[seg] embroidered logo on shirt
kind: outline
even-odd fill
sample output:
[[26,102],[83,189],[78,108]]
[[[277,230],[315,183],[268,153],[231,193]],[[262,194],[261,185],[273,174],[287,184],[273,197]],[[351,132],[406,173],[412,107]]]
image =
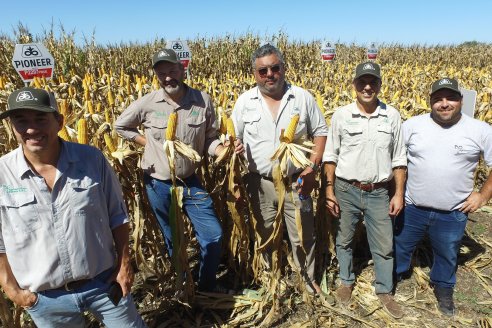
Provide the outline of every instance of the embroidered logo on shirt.
[[190,116],[194,117],[192,116],[199,116],[199,109],[193,108],[190,114]]
[[18,193],[27,192],[27,188],[23,187],[17,187],[6,185],[5,184],[1,186],[2,190],[6,193],[10,194],[14,193]]

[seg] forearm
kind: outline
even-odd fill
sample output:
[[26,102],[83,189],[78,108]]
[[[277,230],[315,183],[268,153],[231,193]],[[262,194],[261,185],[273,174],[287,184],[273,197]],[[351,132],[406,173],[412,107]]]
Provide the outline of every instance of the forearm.
[[481,194],[482,198],[486,204],[492,197],[492,172],[491,170],[487,179],[484,183],[479,192]]
[[404,189],[406,178],[406,167],[401,167],[399,168],[395,168],[393,171],[394,180],[395,188],[395,196],[403,197],[404,193]]
[[313,148],[314,153],[310,153],[310,159],[313,163],[318,165],[321,164],[326,141],[327,137],[325,136],[318,136],[313,138],[313,142],[315,146]]
[[21,288],[20,287],[12,271],[6,254],[2,253],[0,256],[0,284],[3,290],[9,299],[20,306],[28,306],[34,303],[36,299],[35,295],[29,291]]
[[112,230],[113,237],[117,255],[118,263],[118,267],[130,265],[130,260],[129,237],[129,223],[125,223],[118,226]]
[[329,195],[327,194],[333,195],[334,193],[335,173],[336,168],[336,164],[332,162],[325,162],[324,167],[325,176],[326,194]]

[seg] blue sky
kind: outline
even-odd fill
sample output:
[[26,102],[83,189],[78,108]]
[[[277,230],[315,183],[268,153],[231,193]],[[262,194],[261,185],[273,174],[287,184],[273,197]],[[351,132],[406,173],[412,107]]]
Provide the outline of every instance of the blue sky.
[[143,43],[157,38],[172,39],[193,39],[198,36],[204,37],[237,36],[251,33],[268,37],[281,31],[288,35],[290,40],[310,41],[323,39],[365,45],[370,42],[410,44],[458,44],[465,41],[476,41],[492,43],[492,1],[481,0],[477,1],[427,0],[400,1],[396,0],[351,1],[347,0],[291,1],[256,0],[244,1],[216,1],[208,0],[168,1],[142,0],[138,1],[88,0],[77,1],[31,0],[19,1],[7,0],[2,3],[0,14],[0,33],[10,35],[19,22],[28,27],[32,34],[39,35],[53,23],[55,32],[59,31],[60,23],[66,31],[75,31],[75,40],[82,45],[84,35],[90,37],[94,30],[97,43],[104,45],[130,41]]

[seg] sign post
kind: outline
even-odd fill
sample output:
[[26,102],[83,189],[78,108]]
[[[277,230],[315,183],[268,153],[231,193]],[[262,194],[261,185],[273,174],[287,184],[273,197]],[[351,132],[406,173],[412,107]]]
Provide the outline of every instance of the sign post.
[[336,48],[334,44],[330,41],[326,40],[322,42],[321,51],[321,56],[323,61],[327,62],[331,62],[335,59],[336,55]]
[[42,43],[31,43],[29,44],[16,44],[12,61],[14,68],[26,84],[34,79],[34,77],[43,77],[48,80],[52,78],[53,74],[55,61],[53,57]]
[[370,60],[376,60],[378,53],[378,49],[375,42],[372,42],[367,49],[367,59]]
[[184,68],[185,72],[185,78],[188,78],[190,76],[189,71],[189,64],[191,60],[192,56],[191,52],[186,41],[182,41],[178,39],[173,41],[168,41],[166,47],[175,51],[180,61]]
[[463,102],[461,111],[462,113],[467,115],[472,118],[474,118],[475,106],[476,105],[477,91],[475,90],[471,90],[460,88],[461,91],[463,96]]

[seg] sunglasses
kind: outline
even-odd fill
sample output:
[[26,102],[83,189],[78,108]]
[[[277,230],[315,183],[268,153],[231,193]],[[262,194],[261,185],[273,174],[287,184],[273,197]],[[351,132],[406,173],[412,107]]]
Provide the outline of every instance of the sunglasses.
[[266,76],[268,73],[268,69],[270,69],[273,74],[280,72],[281,68],[281,66],[280,64],[276,64],[268,67],[264,67],[257,69],[258,74],[262,77]]

